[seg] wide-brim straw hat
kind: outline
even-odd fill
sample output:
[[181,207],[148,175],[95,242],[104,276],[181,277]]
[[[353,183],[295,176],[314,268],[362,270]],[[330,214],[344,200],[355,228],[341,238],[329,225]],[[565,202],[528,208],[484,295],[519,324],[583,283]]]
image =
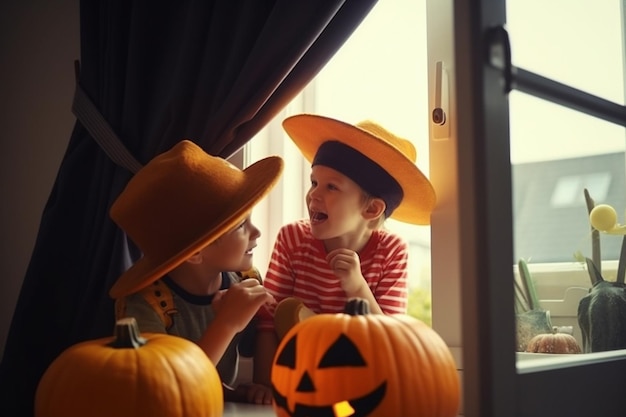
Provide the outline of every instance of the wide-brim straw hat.
[[354,125],[331,118],[312,114],[300,114],[286,118],[283,122],[283,127],[303,155],[311,163],[320,145],[328,141],[338,141],[358,151],[380,166],[400,184],[404,195],[402,200],[390,217],[400,221],[413,224],[424,225],[430,224],[430,217],[436,203],[436,196],[434,188],[428,179],[416,165],[417,152],[414,146],[410,141],[395,135],[373,121],[369,120],[363,121]]
[[142,252],[143,256],[117,279],[109,293],[112,298],[119,298],[141,290],[172,270],[241,222],[258,202],[268,194],[279,178],[283,169],[283,160],[276,155],[262,159],[242,170],[222,158],[209,155],[196,144],[188,140],[182,140],[169,150],[157,156],[136,173],[110,208],[110,216],[127,234]]

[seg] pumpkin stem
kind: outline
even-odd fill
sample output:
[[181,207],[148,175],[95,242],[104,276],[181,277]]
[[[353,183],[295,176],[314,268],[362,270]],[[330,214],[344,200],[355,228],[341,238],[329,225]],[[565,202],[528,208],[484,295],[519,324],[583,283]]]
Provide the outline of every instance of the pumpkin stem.
[[344,314],[357,315],[363,315],[370,314],[369,302],[365,299],[359,298],[351,298],[346,304],[344,310]]
[[145,338],[141,337],[135,317],[126,317],[116,321],[114,332],[115,339],[107,345],[116,348],[139,348],[147,342]]

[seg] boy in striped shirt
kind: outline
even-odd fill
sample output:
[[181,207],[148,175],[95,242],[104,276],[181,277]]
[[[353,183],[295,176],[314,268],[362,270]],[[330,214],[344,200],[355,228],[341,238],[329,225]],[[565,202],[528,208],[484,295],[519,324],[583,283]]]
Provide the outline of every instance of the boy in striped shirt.
[[[432,185],[415,164],[416,151],[411,142],[395,135],[372,121],[365,121],[354,125],[320,115],[302,114],[287,118],[283,123],[283,127],[307,160],[311,162],[311,186],[306,196],[309,217],[283,226],[277,236],[264,284],[278,302],[296,297],[312,313],[334,313],[342,311],[347,300],[356,297],[368,300],[372,313],[389,314],[406,313],[408,245],[404,239],[382,228],[385,219],[391,217],[397,220],[414,224],[428,224],[436,199]],[[259,382],[269,384],[271,363],[279,340],[275,327],[273,307],[259,309],[259,332],[254,367]]]

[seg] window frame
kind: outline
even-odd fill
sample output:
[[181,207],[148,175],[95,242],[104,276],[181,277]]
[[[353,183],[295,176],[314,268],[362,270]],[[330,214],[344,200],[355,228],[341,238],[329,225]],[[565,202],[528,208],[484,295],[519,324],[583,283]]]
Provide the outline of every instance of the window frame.
[[[498,40],[506,23],[505,0],[487,0],[464,2],[429,0],[429,27],[454,32],[453,43],[448,44],[450,67],[464,69],[452,73],[451,111],[452,131],[450,142],[455,149],[458,188],[454,190],[449,212],[456,216],[458,231],[446,244],[458,247],[458,275],[447,284],[456,285],[460,294],[464,395],[464,415],[480,417],[557,415],[570,417],[592,415],[613,416],[624,415],[626,409],[620,392],[626,373],[626,351],[593,353],[570,358],[554,358],[518,364],[514,350],[515,328],[513,305],[513,279],[501,279],[513,275],[511,266],[513,233],[512,227],[511,182],[507,91],[503,86],[510,82],[503,71],[489,63],[488,56],[497,53],[506,54]],[[438,254],[443,239],[437,236],[441,229],[433,221],[433,251]],[[441,277],[436,269],[441,261],[433,258],[433,289]],[[442,301],[437,293],[433,292],[433,308]],[[431,142],[431,158],[439,158],[437,147],[433,148]],[[441,58],[432,56],[429,47],[429,61]],[[433,323],[439,322],[434,309]],[[436,217],[437,221],[445,220],[445,216]],[[445,329],[439,328],[440,333],[446,333]]]
[[[487,61],[494,29],[506,25],[505,0],[483,0],[472,2],[456,2],[452,0],[427,0],[428,24],[429,108],[447,107],[448,126],[430,124],[430,178],[438,192],[438,204],[432,218],[431,238],[433,327],[448,344],[457,361],[463,384],[462,415],[478,417],[529,416],[551,415],[571,417],[593,415],[608,417],[626,414],[620,384],[626,376],[626,357],[623,350],[582,355],[578,358],[550,358],[539,361],[518,362],[515,348],[512,253],[513,232],[511,176],[507,93],[503,88],[503,72]],[[285,200],[304,201],[290,186],[279,185],[254,211],[253,216],[270,226],[263,231],[261,244],[271,248],[274,237],[286,213],[293,209],[284,207]],[[445,88],[440,89],[438,99],[435,82],[437,62],[443,63]],[[305,97],[292,112],[313,111],[314,95]],[[284,134],[277,120],[282,120],[280,114],[262,134],[274,136]],[[296,181],[306,181],[309,169],[305,164],[297,175],[305,175]],[[248,163],[258,159],[253,152],[245,156]],[[262,267],[268,263],[255,258],[256,264]],[[282,154],[284,148],[264,152]],[[271,140],[272,146],[281,146],[277,140]],[[306,91],[315,94],[311,84]]]

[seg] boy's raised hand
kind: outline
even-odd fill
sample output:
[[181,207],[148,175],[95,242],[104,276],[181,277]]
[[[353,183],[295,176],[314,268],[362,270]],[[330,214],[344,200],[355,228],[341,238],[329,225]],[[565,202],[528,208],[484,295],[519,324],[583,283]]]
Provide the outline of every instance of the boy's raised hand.
[[222,383],[224,390],[224,400],[230,402],[236,402],[268,405],[272,403],[273,394],[271,388],[265,385],[254,383],[250,383],[240,384],[235,388],[223,383]]
[[361,271],[360,263],[360,259],[357,253],[349,249],[341,248],[330,251],[327,255],[326,259],[334,273],[340,280],[342,288],[349,296],[361,290],[366,283]]
[[341,248],[333,250],[327,254],[326,259],[334,273],[340,280],[341,287],[345,292],[348,298],[352,298],[356,297],[366,299],[370,305],[371,312],[377,314],[381,314],[382,310],[362,274],[360,264],[360,259],[357,252],[347,249]]
[[208,326],[198,343],[213,363],[219,362],[235,334],[244,330],[261,305],[265,303],[275,303],[275,300],[255,278],[249,278],[231,286],[226,290],[220,291],[215,294],[212,304],[213,309],[215,313],[215,317]]
[[215,320],[219,320],[232,326],[235,332],[239,332],[243,330],[256,313],[259,308],[264,304],[272,304],[276,302],[273,296],[269,293],[265,289],[256,278],[249,278],[231,286],[226,290],[219,291],[215,296],[212,303],[216,316]]

